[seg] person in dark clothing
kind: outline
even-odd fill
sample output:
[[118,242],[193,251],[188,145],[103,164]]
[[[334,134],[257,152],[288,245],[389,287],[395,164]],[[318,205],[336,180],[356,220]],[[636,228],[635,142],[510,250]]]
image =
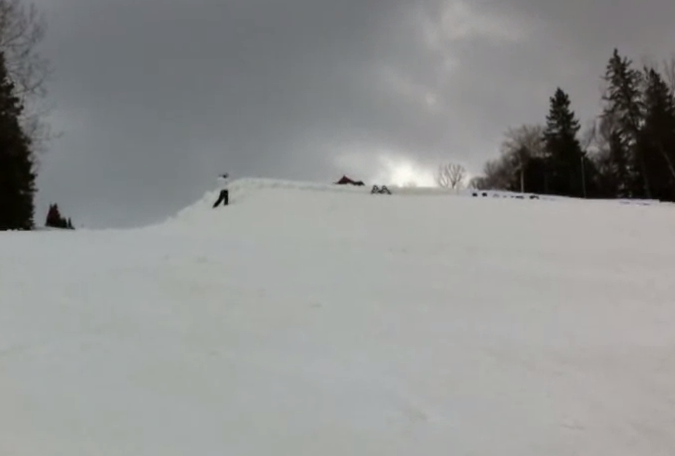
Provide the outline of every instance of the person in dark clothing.
[[224,207],[229,204],[229,191],[228,187],[229,181],[229,174],[226,173],[219,176],[219,181],[223,187],[220,192],[219,196],[216,202],[214,203],[213,208],[215,208],[222,202]]

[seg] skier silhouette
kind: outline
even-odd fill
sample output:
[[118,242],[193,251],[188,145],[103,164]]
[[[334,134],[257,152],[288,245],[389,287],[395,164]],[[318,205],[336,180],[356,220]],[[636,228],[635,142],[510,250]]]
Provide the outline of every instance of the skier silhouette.
[[216,202],[214,203],[213,208],[215,208],[222,202],[224,207],[229,204],[229,191],[228,187],[229,181],[229,173],[219,175],[218,179],[220,183],[223,188],[221,190],[218,198]]

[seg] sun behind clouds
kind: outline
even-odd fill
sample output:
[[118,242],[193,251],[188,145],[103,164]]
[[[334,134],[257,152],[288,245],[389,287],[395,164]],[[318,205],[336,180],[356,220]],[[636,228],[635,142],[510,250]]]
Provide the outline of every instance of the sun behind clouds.
[[381,168],[373,179],[384,184],[396,186],[433,187],[437,186],[433,170],[420,165],[409,159],[397,159],[386,157],[381,157]]
[[380,147],[378,152],[372,153],[374,146],[357,144],[350,146],[348,151],[338,150],[335,154],[335,164],[349,175],[365,181],[369,185],[409,186],[422,187],[437,187],[436,177],[437,166],[424,165],[407,156],[401,152],[394,152]]

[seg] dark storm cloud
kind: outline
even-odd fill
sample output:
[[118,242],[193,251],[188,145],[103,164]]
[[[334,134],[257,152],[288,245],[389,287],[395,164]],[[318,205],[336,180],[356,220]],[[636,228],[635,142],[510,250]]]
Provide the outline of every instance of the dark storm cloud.
[[65,134],[43,159],[40,201],[58,200],[70,216],[94,226],[141,223],[168,215],[212,187],[215,174],[226,169],[240,175],[331,180],[345,170],[368,177],[378,174],[379,154],[401,157],[429,166],[443,159],[462,160],[477,171],[485,158],[496,151],[501,134],[507,126],[542,119],[548,95],[559,84],[577,97],[579,110],[590,116],[595,108],[599,76],[613,45],[632,53],[652,52],[661,56],[675,37],[666,18],[675,16],[675,7],[668,2],[619,3],[606,1],[565,3],[524,0],[469,2],[390,0],[285,0],[189,0],[43,0],[50,27],[46,49],[57,70],[51,89],[56,108],[53,121]]

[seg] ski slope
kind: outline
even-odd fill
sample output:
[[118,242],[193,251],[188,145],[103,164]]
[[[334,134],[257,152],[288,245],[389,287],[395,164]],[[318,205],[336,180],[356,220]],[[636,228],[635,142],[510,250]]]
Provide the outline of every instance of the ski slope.
[[251,179],[232,182],[231,207],[211,209],[217,190],[159,225],[131,230],[0,233],[0,454],[10,456],[324,455],[648,456],[675,455],[675,206],[662,204],[630,205],[604,201],[520,200],[501,195],[484,198],[438,190],[394,189],[394,195],[370,195],[370,189]]

